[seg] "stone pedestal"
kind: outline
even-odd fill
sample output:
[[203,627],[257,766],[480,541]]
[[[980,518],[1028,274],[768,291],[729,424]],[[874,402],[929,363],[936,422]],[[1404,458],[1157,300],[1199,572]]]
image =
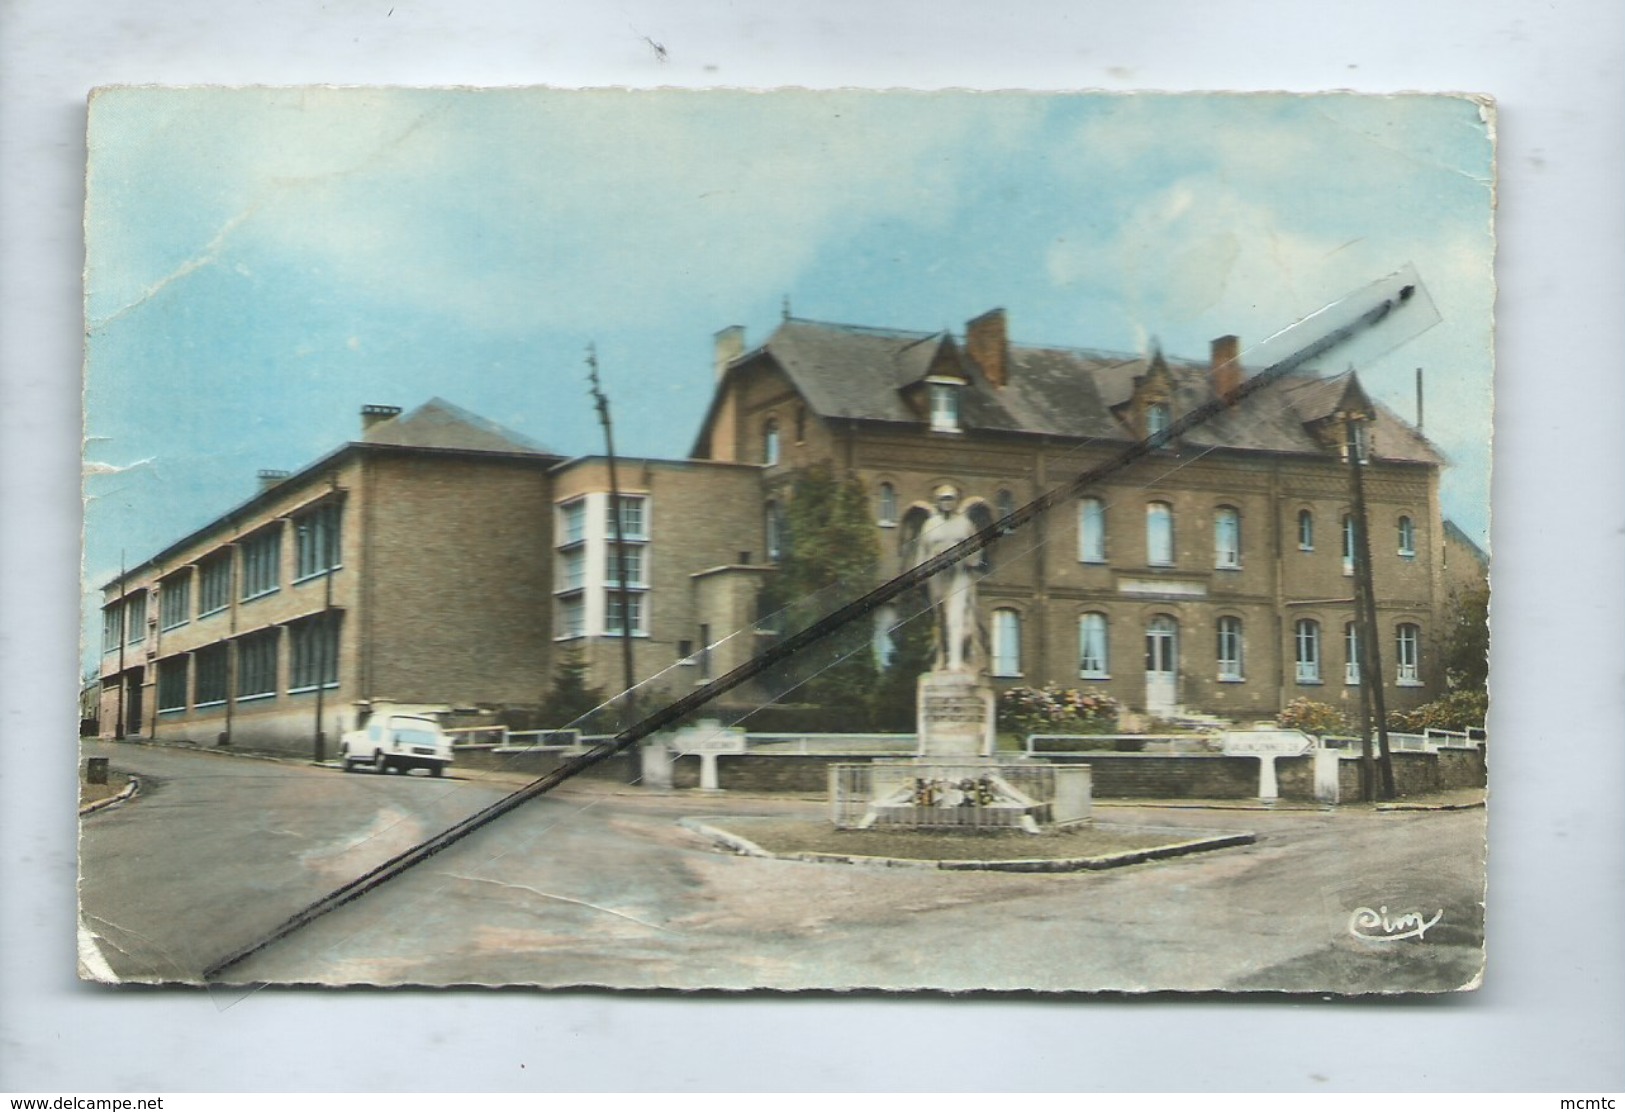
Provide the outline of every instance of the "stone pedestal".
[[942,758],[953,760],[992,757],[995,745],[995,702],[992,687],[970,673],[932,672],[920,676],[917,689],[918,756],[923,759]]

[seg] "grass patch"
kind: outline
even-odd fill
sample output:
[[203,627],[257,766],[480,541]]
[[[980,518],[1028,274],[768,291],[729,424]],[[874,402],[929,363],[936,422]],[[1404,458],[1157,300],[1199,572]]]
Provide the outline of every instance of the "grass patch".
[[123,791],[130,781],[129,774],[110,769],[108,775],[108,782],[104,784],[92,784],[81,780],[79,806],[82,807],[111,797]]

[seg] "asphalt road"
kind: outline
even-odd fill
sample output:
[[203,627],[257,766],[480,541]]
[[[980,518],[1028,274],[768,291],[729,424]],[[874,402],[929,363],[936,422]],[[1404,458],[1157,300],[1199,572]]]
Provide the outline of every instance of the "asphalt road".
[[[467,838],[417,868],[247,959],[225,974],[233,982],[596,985],[630,988],[1159,989],[1225,989],[1364,992],[1449,990],[1471,982],[1481,967],[1484,811],[1375,813],[1364,809],[1281,812],[1102,806],[1098,821],[1260,834],[1253,846],[1096,873],[1058,874],[956,873],[731,857],[677,823],[682,816],[818,813],[817,803],[766,797],[655,795],[578,781]],[[115,764],[169,775],[150,795],[85,823],[83,908],[116,972],[185,979],[408,842],[496,797],[497,785],[367,776],[182,753],[116,747]],[[1368,940],[1356,934],[1401,935],[1410,912],[1434,923],[1419,937]],[[1351,928],[1362,906],[1396,924]]]
[[130,744],[85,742],[83,756],[108,756],[114,767],[137,774],[142,788],[134,801],[82,818],[80,845],[81,950],[87,933],[99,956],[122,981],[195,981],[210,964],[258,939],[302,907],[415,843],[501,797],[509,789],[493,784],[394,774],[346,774],[332,769]]

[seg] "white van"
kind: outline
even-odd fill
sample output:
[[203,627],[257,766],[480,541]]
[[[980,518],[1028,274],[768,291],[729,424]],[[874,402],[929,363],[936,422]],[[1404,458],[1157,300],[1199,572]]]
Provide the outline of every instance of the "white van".
[[359,767],[368,767],[379,774],[393,769],[405,772],[415,768],[427,768],[432,776],[440,777],[453,760],[452,743],[435,718],[424,714],[401,713],[384,710],[374,713],[364,727],[344,734],[339,749],[339,757],[345,772],[353,772]]

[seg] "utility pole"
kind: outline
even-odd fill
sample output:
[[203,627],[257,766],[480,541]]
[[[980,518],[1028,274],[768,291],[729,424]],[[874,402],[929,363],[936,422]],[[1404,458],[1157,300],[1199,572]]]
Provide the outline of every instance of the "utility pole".
[[313,753],[313,763],[320,764],[325,761],[325,735],[323,727],[325,676],[327,660],[326,645],[331,626],[331,617],[333,601],[333,573],[337,562],[335,558],[335,541],[338,530],[334,526],[333,516],[338,504],[337,476],[330,474],[329,479],[329,498],[326,504],[312,516],[305,528],[320,528],[321,536],[324,583],[324,606],[316,628],[315,663],[316,690]]
[[[1375,718],[1378,752],[1377,761],[1381,778],[1381,799],[1392,800],[1396,791],[1387,726],[1367,510],[1363,484],[1363,458],[1365,454],[1362,419],[1351,413],[1344,413],[1345,439],[1351,478],[1353,557],[1358,615],[1359,656],[1362,684],[1362,704],[1370,706],[1370,716]],[[1363,762],[1366,772],[1365,792],[1368,802],[1373,792],[1370,774],[1370,729],[1362,737]]]
[[125,577],[127,573],[125,551],[121,548],[120,561],[120,571],[115,629],[118,640],[118,683],[117,716],[114,733],[115,740],[123,740],[126,734],[125,688],[127,681],[125,673],[125,644],[127,640],[127,622],[128,614]]
[[[624,716],[623,727],[637,721],[632,633],[633,627],[630,603],[631,595],[627,588],[628,568],[622,507],[609,403],[601,387],[598,362],[595,347],[589,343],[586,361],[588,366],[591,391],[605,436],[609,483],[609,516],[614,532],[615,557],[614,596],[619,601],[624,691],[621,704]],[[628,783],[637,783],[641,778],[639,763],[634,754],[629,763]]]

